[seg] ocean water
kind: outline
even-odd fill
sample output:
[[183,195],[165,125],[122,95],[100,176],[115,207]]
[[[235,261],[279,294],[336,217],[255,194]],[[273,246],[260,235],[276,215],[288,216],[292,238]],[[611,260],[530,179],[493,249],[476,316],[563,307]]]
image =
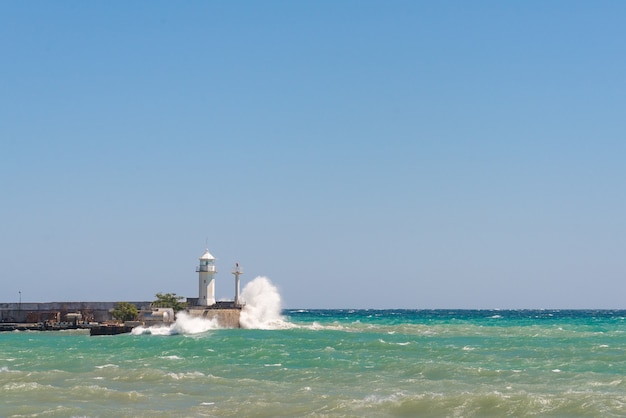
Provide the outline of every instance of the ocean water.
[[280,297],[267,279],[255,279],[255,285],[244,290],[247,311],[243,319],[248,329],[219,329],[215,323],[180,316],[174,327],[155,329],[136,329],[133,334],[93,337],[83,332],[13,332],[0,334],[0,417],[385,417],[574,416],[605,417],[626,415],[626,311],[504,310],[280,310]]

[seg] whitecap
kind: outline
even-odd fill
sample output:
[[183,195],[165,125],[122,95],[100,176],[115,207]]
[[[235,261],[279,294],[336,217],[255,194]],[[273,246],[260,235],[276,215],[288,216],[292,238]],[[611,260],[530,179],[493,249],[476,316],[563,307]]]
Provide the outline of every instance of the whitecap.
[[324,330],[329,330],[342,331],[347,329],[344,326],[340,325],[323,325],[315,321],[310,325],[299,326],[291,323],[290,327],[293,328],[306,329],[315,331]]
[[118,368],[119,366],[115,364],[107,364],[99,366],[94,366],[99,369],[110,368]]
[[602,387],[611,386],[609,387],[619,386],[622,382],[621,378],[610,382],[599,382],[595,381],[590,383],[590,386],[595,387]]
[[199,372],[177,373],[171,372],[167,374],[168,376],[175,380],[180,380],[189,378],[194,379],[200,377],[204,377],[204,373]]
[[48,388],[52,386],[46,385],[42,385],[36,382],[13,382],[6,384],[2,387],[3,391],[24,391],[37,390],[41,388]]
[[398,393],[391,394],[387,396],[375,395],[369,395],[364,398],[363,401],[366,404],[381,404],[389,402],[395,403],[401,399],[406,395],[398,391]]

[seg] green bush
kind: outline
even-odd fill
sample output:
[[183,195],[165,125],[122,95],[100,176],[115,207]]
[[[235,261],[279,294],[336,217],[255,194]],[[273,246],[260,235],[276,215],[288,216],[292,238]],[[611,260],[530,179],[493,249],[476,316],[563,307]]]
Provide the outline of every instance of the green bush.
[[157,293],[156,296],[157,299],[152,303],[152,307],[163,308],[172,308],[176,312],[183,310],[187,308],[187,303],[182,301],[183,297],[179,296],[174,293],[168,293],[164,294],[160,293]]
[[118,302],[112,313],[114,319],[124,322],[125,321],[133,321],[137,319],[138,313],[137,307],[133,304],[128,302]]

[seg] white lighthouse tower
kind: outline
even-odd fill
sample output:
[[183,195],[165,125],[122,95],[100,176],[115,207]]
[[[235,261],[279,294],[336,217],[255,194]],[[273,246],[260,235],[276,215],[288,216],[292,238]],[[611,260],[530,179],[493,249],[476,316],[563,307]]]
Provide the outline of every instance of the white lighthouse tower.
[[209,306],[215,304],[215,280],[214,276],[217,271],[214,264],[215,258],[211,255],[207,249],[203,255],[199,259],[200,263],[196,270],[199,274],[199,294],[198,305],[205,306]]

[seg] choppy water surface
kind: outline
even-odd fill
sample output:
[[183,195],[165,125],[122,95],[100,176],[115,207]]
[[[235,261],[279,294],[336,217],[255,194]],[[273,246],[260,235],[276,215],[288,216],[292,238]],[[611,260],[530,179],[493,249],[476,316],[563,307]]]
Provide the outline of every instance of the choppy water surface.
[[179,326],[175,331],[99,337],[73,332],[16,332],[0,334],[0,416],[7,417],[80,417],[295,416],[618,416],[626,415],[626,311],[440,311],[286,310],[282,319],[274,317],[270,322],[257,321],[264,329],[207,329]]

